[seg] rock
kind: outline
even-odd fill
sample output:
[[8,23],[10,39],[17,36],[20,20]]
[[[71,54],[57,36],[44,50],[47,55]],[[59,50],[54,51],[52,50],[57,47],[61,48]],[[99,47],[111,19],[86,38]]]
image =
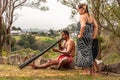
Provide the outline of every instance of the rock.
[[8,57],[4,57],[2,58],[3,60],[3,64],[8,64]]
[[74,69],[75,69],[75,62],[73,60],[69,65],[69,67],[67,68]]
[[115,73],[120,74],[120,63],[118,63],[116,64],[106,65],[105,69],[104,70],[104,71],[111,72]]
[[0,56],[0,64],[3,64],[3,57]]
[[110,72],[120,74],[120,63],[113,64],[107,65],[103,64],[105,63],[101,63],[99,64],[98,64],[100,71],[106,72]]
[[8,63],[11,65],[15,64],[14,63],[14,55],[10,55],[8,58]]
[[100,63],[99,65],[98,63],[99,69],[99,71],[104,71],[105,69],[105,64],[104,63]]

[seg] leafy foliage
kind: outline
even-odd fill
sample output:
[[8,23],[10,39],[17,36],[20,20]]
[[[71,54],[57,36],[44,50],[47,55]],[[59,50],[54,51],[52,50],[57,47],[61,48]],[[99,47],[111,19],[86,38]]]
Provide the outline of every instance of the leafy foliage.
[[[19,41],[18,40],[18,45],[23,46],[25,48],[32,48],[36,46],[35,43],[36,39],[35,41],[35,36],[29,35],[21,35],[21,37]],[[33,46],[33,44],[34,44],[34,45]]]
[[16,39],[14,38],[12,38],[11,43],[11,47],[13,47],[16,43]]
[[12,30],[22,30],[19,26],[18,28],[14,26],[13,25]]

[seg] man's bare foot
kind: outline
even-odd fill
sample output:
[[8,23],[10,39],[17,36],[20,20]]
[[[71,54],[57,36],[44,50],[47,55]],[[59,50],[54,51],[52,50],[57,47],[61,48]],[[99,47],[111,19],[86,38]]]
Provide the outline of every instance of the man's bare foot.
[[33,68],[31,69],[45,69],[42,67],[36,66],[33,64],[29,65]]
[[37,69],[37,68],[34,64],[30,64],[30,65],[32,68],[33,69]]

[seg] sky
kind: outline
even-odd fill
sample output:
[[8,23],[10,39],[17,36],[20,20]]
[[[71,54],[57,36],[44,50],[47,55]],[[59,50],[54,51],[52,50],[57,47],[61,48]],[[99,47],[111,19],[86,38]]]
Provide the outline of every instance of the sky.
[[20,15],[17,20],[13,23],[13,26],[20,27],[22,29],[36,29],[34,28],[39,29],[52,29],[56,30],[61,29],[67,27],[67,25],[71,24],[72,22],[72,20],[70,18],[71,10],[70,8],[66,6],[61,4],[62,3],[57,2],[57,0],[48,0],[47,4],[50,10],[48,11],[41,11],[38,9],[33,9],[29,7],[25,7],[20,10],[17,10],[17,11]]

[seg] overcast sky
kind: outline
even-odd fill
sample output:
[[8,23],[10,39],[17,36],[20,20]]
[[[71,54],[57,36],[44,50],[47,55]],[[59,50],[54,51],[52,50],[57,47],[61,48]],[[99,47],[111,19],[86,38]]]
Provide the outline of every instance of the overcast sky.
[[64,28],[68,25],[72,23],[72,21],[70,19],[71,9],[69,7],[65,6],[58,2],[56,1],[58,0],[48,0],[48,3],[47,4],[50,10],[48,11],[41,11],[37,9],[33,9],[28,7],[21,8],[23,9],[18,11],[19,12],[21,16],[19,16],[17,20],[13,23],[13,26],[20,27],[22,29],[29,29],[33,28],[46,29],[55,29],[55,30]]

